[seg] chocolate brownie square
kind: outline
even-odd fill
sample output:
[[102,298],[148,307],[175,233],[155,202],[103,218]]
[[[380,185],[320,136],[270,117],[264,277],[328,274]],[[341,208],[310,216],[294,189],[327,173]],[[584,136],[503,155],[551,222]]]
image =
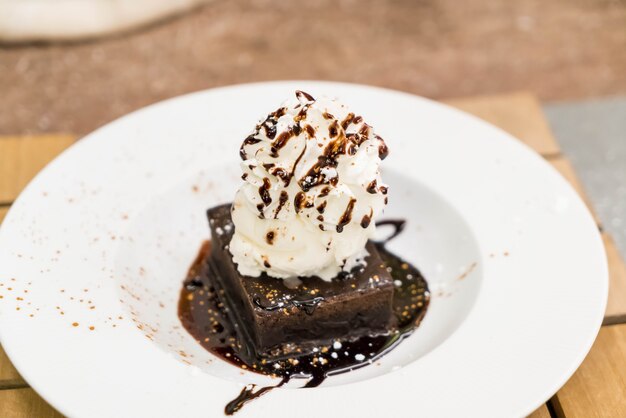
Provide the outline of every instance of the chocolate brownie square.
[[249,347],[257,356],[277,358],[329,343],[336,339],[352,339],[367,335],[385,334],[393,327],[395,319],[392,309],[392,300],[394,287],[392,278],[384,265],[374,244],[369,242],[366,247],[369,253],[365,266],[348,274],[342,274],[329,282],[316,277],[300,277],[297,287],[288,281],[270,277],[264,274],[258,277],[243,276],[239,274],[228,247],[234,231],[230,213],[231,204],[226,204],[207,210],[212,237],[212,253],[209,260],[217,274],[217,278],[232,320],[237,323]]

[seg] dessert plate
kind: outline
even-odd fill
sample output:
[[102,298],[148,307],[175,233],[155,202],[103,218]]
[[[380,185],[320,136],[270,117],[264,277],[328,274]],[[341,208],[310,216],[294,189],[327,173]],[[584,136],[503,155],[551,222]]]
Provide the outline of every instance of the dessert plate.
[[208,237],[205,209],[231,200],[239,183],[238,150],[251,125],[299,88],[312,94],[337,97],[365,118],[388,143],[391,153],[383,165],[383,177],[390,186],[390,202],[384,218],[405,218],[409,226],[390,248],[422,270],[432,290],[432,303],[420,328],[389,354],[365,368],[331,377],[318,389],[295,389],[300,384],[273,390],[236,413],[243,416],[438,416],[518,417],[530,413],[563,385],[585,357],[600,327],[607,297],[607,265],[601,239],[591,215],[569,184],[539,156],[506,133],[464,113],[412,95],[371,87],[334,83],[301,81],[252,84],[209,90],[165,101],[125,116],[82,139],[45,168],[16,200],[0,230],[0,333],[2,345],[25,380],[60,412],[72,417],[194,417],[221,416],[227,402],[235,398],[246,384],[273,385],[272,379],[239,369],[206,353],[181,327],[176,314],[180,285],[203,239]]

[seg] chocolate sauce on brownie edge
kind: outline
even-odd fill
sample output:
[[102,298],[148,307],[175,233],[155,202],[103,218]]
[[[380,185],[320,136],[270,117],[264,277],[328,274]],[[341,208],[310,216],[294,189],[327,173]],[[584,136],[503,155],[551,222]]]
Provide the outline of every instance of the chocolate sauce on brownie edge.
[[[247,385],[238,396],[225,407],[225,414],[230,415],[237,411],[247,402],[264,394],[272,388],[281,386],[293,378],[305,378],[309,380],[303,387],[315,387],[322,383],[328,376],[353,370],[373,363],[411,334],[421,321],[426,312],[430,298],[427,284],[419,270],[387,250],[385,244],[403,231],[406,222],[402,220],[388,220],[376,223],[381,226],[388,225],[394,229],[385,241],[374,243],[394,281],[393,312],[397,320],[397,328],[386,335],[366,336],[350,341],[335,340],[331,343],[322,345],[305,354],[298,354],[297,347],[291,357],[271,360],[254,356],[242,341],[243,335],[227,306],[223,305],[224,293],[215,277],[219,271],[210,263],[211,243],[206,240],[190,269],[181,292],[178,309],[179,318],[184,327],[205,349],[224,360],[240,368],[281,379],[280,383],[275,386],[256,389],[255,385]],[[324,298],[319,296],[291,300],[294,306],[311,313]],[[264,305],[258,300],[258,307],[270,310],[284,307]]]

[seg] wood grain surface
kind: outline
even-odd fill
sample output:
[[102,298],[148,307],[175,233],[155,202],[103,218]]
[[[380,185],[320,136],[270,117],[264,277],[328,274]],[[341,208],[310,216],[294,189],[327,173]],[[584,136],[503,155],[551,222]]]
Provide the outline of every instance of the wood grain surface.
[[29,388],[20,388],[22,389],[0,390],[0,413],[3,417],[10,418],[62,418],[63,416],[47,404],[36,392]]
[[558,392],[552,401],[559,417],[576,418],[621,418],[626,417],[626,325],[603,326],[596,341],[584,362],[567,383]]
[[0,205],[12,202],[32,178],[54,157],[68,146],[73,143],[75,137],[68,135],[45,135],[41,136],[11,137],[0,137]]
[[[616,325],[603,328],[589,356],[571,380],[554,397],[551,401],[560,417],[583,417],[626,416],[626,325]],[[538,102],[532,95],[525,93],[514,93],[505,95],[463,99],[455,99],[445,102],[490,122],[515,136],[546,158],[573,186],[581,195],[587,204],[591,208],[569,162],[561,156],[559,147],[549,129]],[[0,137],[0,223],[10,204],[40,169],[74,141],[74,135],[21,136]],[[0,348],[0,416],[17,417],[61,417],[34,392],[28,388],[14,389],[26,385]],[[606,323],[626,323],[626,268],[609,235],[603,234],[611,272],[611,286]],[[547,418],[551,416],[548,408],[544,405],[532,414],[532,418]]]
[[551,418],[551,417],[550,413],[546,405],[544,404],[532,413],[528,418]]
[[9,207],[8,206],[6,207],[0,207],[0,226],[2,222],[8,211]]
[[603,238],[608,260],[610,281],[609,284],[609,294],[604,322],[604,324],[609,324],[626,323],[626,265],[619,252],[612,238],[608,234],[604,233]]
[[535,96],[525,92],[518,92],[509,94],[471,98],[450,99],[443,102],[476,116],[504,130],[520,140],[543,156],[554,156],[561,152],[558,144],[551,132],[547,121],[542,111],[541,106]]
[[27,385],[26,384],[8,358],[1,346],[0,349],[0,389],[19,387],[23,387]]

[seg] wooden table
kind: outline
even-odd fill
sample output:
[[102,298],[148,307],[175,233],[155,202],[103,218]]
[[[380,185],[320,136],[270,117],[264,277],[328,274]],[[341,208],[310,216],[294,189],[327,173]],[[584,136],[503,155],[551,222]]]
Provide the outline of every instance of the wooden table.
[[[530,416],[534,418],[563,417],[571,418],[608,417],[626,417],[626,267],[608,234],[602,232],[609,262],[610,278],[609,299],[604,324],[590,353],[573,377],[550,400]],[[593,212],[570,163],[561,153],[559,146],[551,133],[538,102],[532,95],[525,93],[514,93],[505,95],[449,100],[448,104],[474,114],[506,130],[538,152],[572,184]],[[72,135],[23,136],[0,137],[0,222],[11,204],[30,179],[49,161],[76,140]],[[13,418],[30,417],[44,418],[61,416],[33,391],[18,373],[0,347],[0,416]],[[600,231],[601,226],[596,216]]]

